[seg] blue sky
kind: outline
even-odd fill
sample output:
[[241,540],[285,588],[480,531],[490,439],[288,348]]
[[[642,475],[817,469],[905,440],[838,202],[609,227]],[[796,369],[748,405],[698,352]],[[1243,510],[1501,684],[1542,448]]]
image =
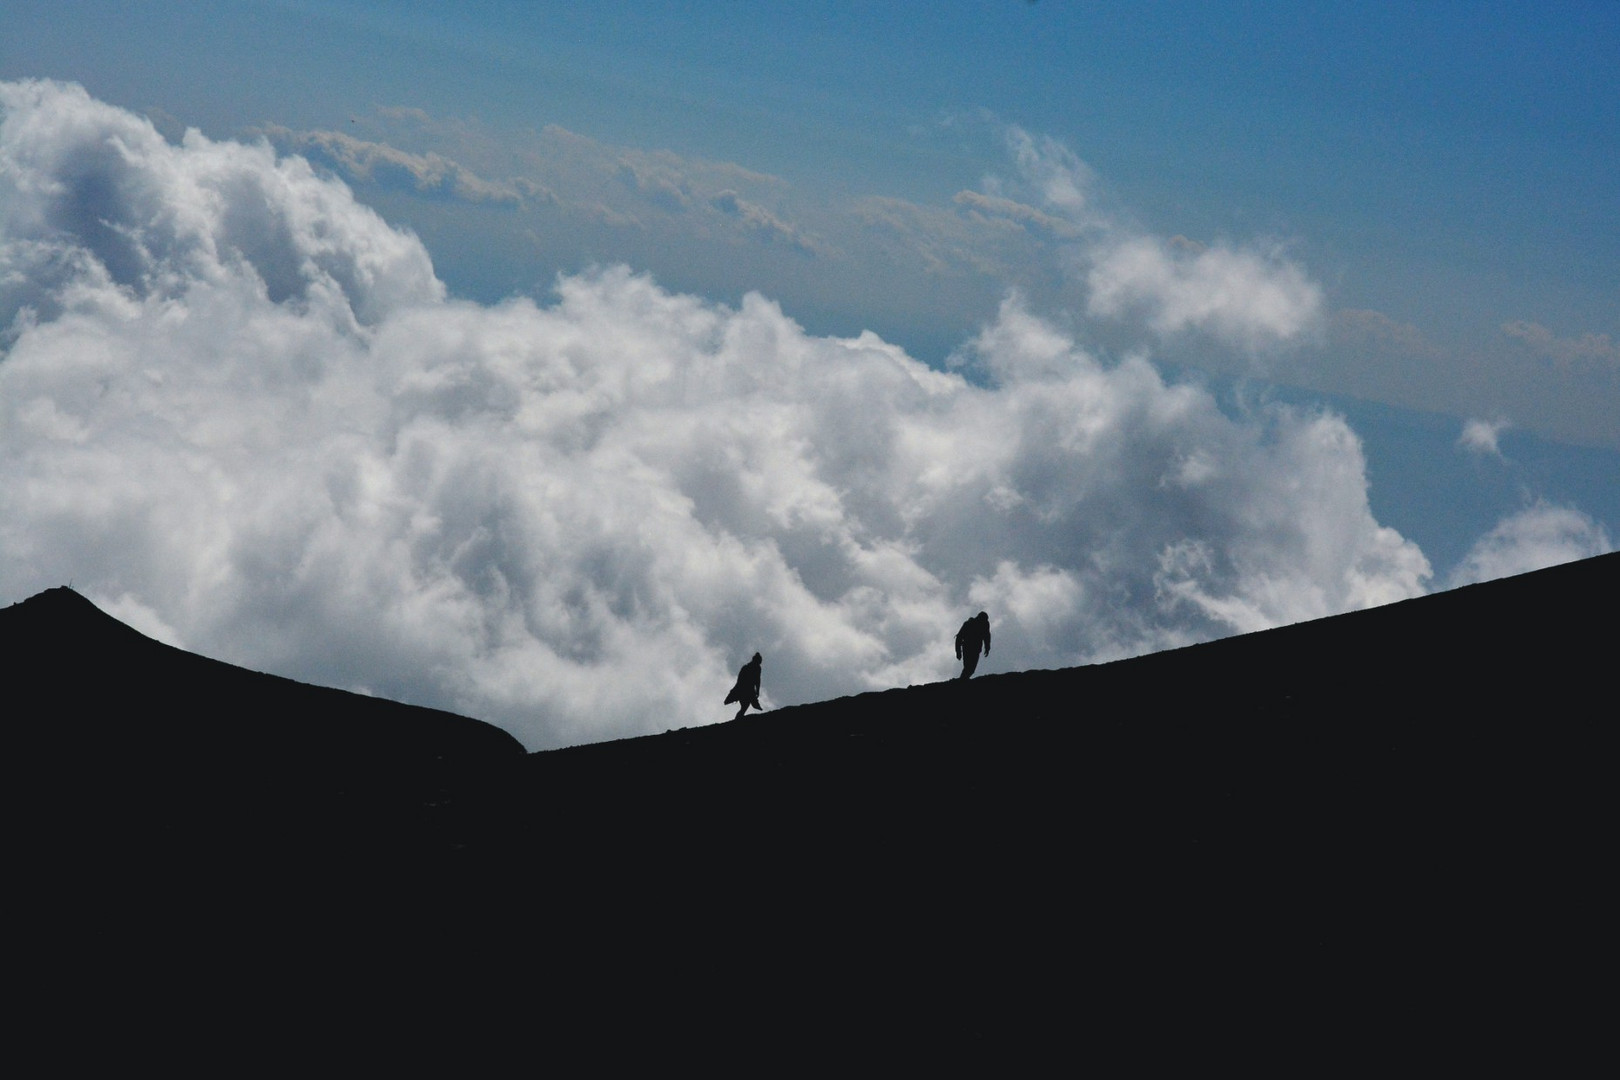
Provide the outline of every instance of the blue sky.
[[[1382,300],[1395,317],[1443,311],[1447,327],[1516,302],[1612,330],[1617,242],[1614,231],[1617,81],[1611,61],[1620,23],[1613,4],[1023,4],[992,1],[966,4],[597,4],[588,8],[521,4],[7,4],[1,71],[77,80],[102,99],[137,108],[159,108],[218,137],[270,121],[297,128],[334,128],[381,105],[420,107],[445,120],[476,116],[499,132],[557,124],[607,142],[736,162],[798,183],[922,199],[948,197],[997,167],[993,147],[940,127],[985,109],[1002,121],[1063,140],[1150,222],[1189,235],[1284,231],[1321,249],[1324,272],[1355,271],[1348,300]],[[1411,281],[1431,281],[1433,294],[1413,299]]]
[[[1129,603],[1180,603],[1198,619],[1112,623],[1084,614],[1112,585],[1095,534],[1083,551],[1009,532],[1010,567],[935,549],[894,488],[858,514],[852,494],[878,465],[817,458],[772,467],[836,494],[856,548],[880,535],[914,554],[944,610],[988,595],[1025,608],[1028,655],[1044,663],[1078,662],[1262,624],[1609,548],[1620,527],[1620,4],[937,3],[700,4],[0,3],[0,81],[55,80],[89,96],[23,95],[11,109],[63,127],[11,165],[18,194],[63,177],[85,128],[147,118],[165,142],[128,155],[150,178],[194,173],[205,188],[224,143],[311,162],[314,188],[252,170],[296,229],[344,190],[430,257],[445,320],[480,311],[481,371],[498,376],[496,325],[525,297],[540,336],[560,318],[619,309],[616,325],[651,334],[651,309],[692,300],[739,334],[770,324],[774,365],[872,332],[878,342],[1021,415],[1061,354],[1076,399],[1191,417],[1186,429],[1121,425],[1117,447],[1171,456],[1189,490],[1227,467],[1328,476],[1365,500],[1366,528],[1337,495],[1311,511],[1349,531],[1302,540],[1295,562],[1258,567],[1256,520],[1276,510],[1268,480],[1214,501],[1094,505],[1093,456],[1017,459],[979,495],[999,514],[1034,505],[1052,475],[1121,536],[1160,513]],[[154,222],[196,211],[181,184],[160,210],[133,198],[95,216],[49,208],[11,217],[13,300],[6,348],[31,359],[68,334],[73,302],[56,272],[71,249],[103,262],[128,300],[157,305],[156,278],[121,279],[106,235],[128,236],[155,267]],[[108,564],[101,596],[173,640],[239,635],[270,618],[243,599],[213,621],[191,608],[202,587]],[[468,675],[497,645],[453,662],[419,642],[451,674],[419,684],[325,670],[289,643],[287,669],[468,709],[528,709],[512,675]],[[925,674],[892,612],[797,645],[807,668],[861,654],[862,685]],[[723,452],[682,443],[665,494],[689,500],[711,541],[750,537],[736,504],[722,514],[710,455],[750,461],[743,442]],[[387,298],[340,283],[359,326],[382,326],[427,295],[402,254]],[[790,534],[757,535],[819,603],[849,613],[855,585],[814,585],[819,558]],[[314,262],[280,286],[263,236],[241,250],[277,313],[307,315]],[[42,523],[12,533],[12,589],[54,584]],[[728,639],[695,631],[690,648],[742,656],[786,633],[763,614]],[[1327,415],[1352,435],[1349,472],[1310,457],[1335,440],[1289,426]],[[360,264],[405,242],[375,231],[355,209],[340,230]],[[1391,529],[1425,559],[1426,574],[1371,539],[1373,526]],[[802,438],[837,442],[812,403],[798,402]],[[676,424],[632,394],[618,422]],[[1077,613],[1061,632],[1035,616],[1035,595]],[[666,647],[694,617],[683,599],[658,639]],[[151,426],[130,413],[109,428],[132,440]],[[221,217],[212,245],[242,242],[240,227]],[[795,689],[802,696],[847,688],[830,675]],[[673,676],[653,699],[688,701],[686,685]],[[650,309],[614,266],[657,290]],[[648,342],[641,364],[677,363]],[[804,384],[804,395],[835,394],[835,381]],[[249,400],[219,398],[217,420]],[[53,381],[54,413],[73,396]],[[1031,521],[1068,520],[1050,505]],[[19,441],[15,461],[43,460]]]
[[[609,3],[591,5],[350,3],[34,4],[6,2],[0,73],[77,80],[98,97],[224,138],[274,123],[298,130],[337,130],[386,106],[420,108],[442,122],[475,118],[497,136],[554,124],[609,144],[730,162],[784,178],[808,201],[867,194],[938,203],[1008,167],[995,133],[1004,124],[1059,139],[1096,171],[1107,190],[1156,231],[1199,239],[1266,236],[1290,242],[1340,307],[1377,311],[1454,349],[1497,348],[1500,324],[1519,319],[1545,325],[1560,341],[1591,333],[1619,337],[1620,189],[1611,180],[1620,149],[1620,79],[1611,60],[1620,34],[1615,4],[1331,4],[853,3],[808,5]],[[544,282],[559,257],[540,255],[507,276]],[[453,287],[460,268],[439,258]],[[764,283],[737,280],[736,294]]]

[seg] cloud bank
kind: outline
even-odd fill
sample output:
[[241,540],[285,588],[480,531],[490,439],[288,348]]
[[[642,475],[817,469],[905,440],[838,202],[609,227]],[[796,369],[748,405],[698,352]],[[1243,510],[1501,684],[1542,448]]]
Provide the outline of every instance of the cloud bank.
[[475,120],[437,118],[420,110],[380,107],[336,131],[296,131],[271,123],[252,133],[345,179],[396,222],[407,221],[427,238],[439,273],[455,290],[491,301],[593,264],[625,262],[687,292],[735,299],[751,288],[772,296],[823,333],[873,328],[936,363],[992,315],[1010,287],[1039,310],[1084,315],[1083,340],[1116,353],[1148,343],[1176,364],[1214,373],[1269,375],[1298,386],[1456,416],[1510,416],[1520,430],[1579,444],[1620,446],[1620,351],[1611,332],[1561,335],[1536,322],[1507,322],[1485,340],[1463,344],[1375,310],[1330,309],[1326,292],[1294,255],[1291,238],[1183,237],[1144,228],[1079,157],[1059,140],[1030,133],[986,113],[952,118],[946,126],[1003,154],[976,188],[957,191],[948,204],[859,189],[860,177],[811,188],[729,162],[610,144],[552,125],[536,130],[494,130]]
[[[489,202],[522,205],[525,189],[519,182],[492,182],[479,177],[463,166],[434,152],[412,154],[387,145],[329,131],[296,132],[279,125],[268,125],[262,134],[276,146],[290,150],[360,182],[374,182],[385,186],[400,185],[426,195],[463,199],[470,202]],[[540,190],[531,184],[526,187],[530,195]]]
[[[0,83],[0,596],[10,601],[65,582],[162,639],[260,669],[465,712],[506,726],[533,749],[726,719],[721,701],[742,661],[762,651],[767,707],[951,676],[953,632],[968,613],[990,611],[997,645],[986,670],[1046,667],[1109,659],[1419,595],[1432,571],[1419,549],[1371,516],[1361,444],[1338,415],[1273,407],[1233,418],[1202,388],[1168,384],[1143,356],[1105,365],[1013,297],[964,349],[981,379],[932,369],[874,335],[815,337],[757,293],[731,308],[672,292],[622,267],[559,279],[554,298],[485,306],[448,298],[425,249],[296,156],[191,134],[171,146],[145,121],[59,83]],[[1078,195],[1049,175],[1054,207]]]

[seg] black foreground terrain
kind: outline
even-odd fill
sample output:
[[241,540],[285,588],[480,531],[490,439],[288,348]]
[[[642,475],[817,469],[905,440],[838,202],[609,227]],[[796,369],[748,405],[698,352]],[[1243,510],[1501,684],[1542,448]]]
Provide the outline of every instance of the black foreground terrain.
[[768,1073],[820,1054],[870,1070],[935,1062],[1009,1071],[1016,1062],[1148,1072],[1169,1061],[1313,1072],[1336,1063],[1440,1069],[1475,1060],[1537,1068],[1585,1058],[1608,1022],[1601,987],[1613,941],[1614,603],[1620,596],[1620,554],[1356,613],[1099,667],[988,676],[787,708],[715,726],[530,755],[502,731],[474,720],[251,673],[154,643],[61,588],[0,610],[14,792],[13,933],[52,956],[34,976],[40,1001],[69,1001],[74,1016],[140,1017],[141,1045],[193,1050],[221,1032],[285,1048],[309,1036],[409,1049],[474,1025],[536,1041],[591,1039],[599,1064],[734,1055]]

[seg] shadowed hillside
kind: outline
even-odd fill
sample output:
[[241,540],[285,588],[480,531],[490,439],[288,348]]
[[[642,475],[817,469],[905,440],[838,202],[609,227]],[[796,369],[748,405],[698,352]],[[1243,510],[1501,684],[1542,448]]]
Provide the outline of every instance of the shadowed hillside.
[[26,764],[25,781],[50,786],[48,823],[59,837],[146,857],[264,858],[276,853],[294,864],[322,857],[366,859],[374,853],[433,849],[452,842],[438,808],[467,776],[524,753],[515,739],[496,727],[452,714],[300,683],[200,657],[154,641],[118,622],[69,589],[58,587],[0,611],[0,654],[6,658],[12,748]]
[[[1140,1053],[1201,1052],[1248,1041],[1240,1060],[1253,1064],[1282,1051],[1281,1035],[1368,1047],[1380,1037],[1460,1039],[1508,1055],[1477,1029],[1482,1017],[1512,1015],[1513,1031],[1529,1032],[1554,1013],[1560,1039],[1573,1038],[1591,1009],[1564,970],[1609,933],[1593,915],[1615,898],[1607,867],[1614,826],[1613,638],[1585,618],[1620,597],[1620,554],[1324,620],[1097,667],[991,676],[789,708],[720,726],[533,755],[512,821],[577,863],[609,850],[622,868],[592,904],[632,920],[637,896],[671,880],[696,891],[692,911],[742,902],[766,912],[817,912],[780,947],[804,971],[863,969],[873,981],[855,994],[879,1017],[912,1007],[921,1029],[956,1042],[963,1032],[1070,1041],[1145,1025]],[[547,824],[575,817],[589,806],[590,839],[576,848]],[[1530,1060],[1559,1056],[1540,1044]]]
[[11,684],[9,729],[26,810],[24,831],[51,877],[82,883],[86,849],[152,898],[139,932],[158,924],[182,960],[203,954],[194,924],[168,918],[163,903],[211,887],[210,934],[245,921],[311,966],[369,944],[363,984],[515,974],[536,993],[603,1002],[602,1017],[702,1024],[718,1009],[751,1040],[926,1047],[943,1058],[1155,1030],[1208,1047],[1280,1054],[1279,1029],[1301,1039],[1479,1038],[1480,1019],[1508,1015],[1561,1047],[1576,1044],[1591,1006],[1571,990],[1567,966],[1593,954],[1612,906],[1613,643],[1604,607],[1620,596],[1620,554],[1611,556],[1324,620],[1097,667],[989,676],[786,708],[725,724],[525,756],[506,734],[473,720],[290,682],[192,656],[142,637],[61,588],[0,611],[0,640]]

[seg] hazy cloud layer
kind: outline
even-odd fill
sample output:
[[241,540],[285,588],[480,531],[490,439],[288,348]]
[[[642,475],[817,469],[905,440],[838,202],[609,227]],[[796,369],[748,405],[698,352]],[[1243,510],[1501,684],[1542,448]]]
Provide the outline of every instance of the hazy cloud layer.
[[1372,518],[1360,441],[1337,415],[1273,407],[1233,419],[1201,388],[1168,384],[1143,356],[1105,365],[1013,298],[963,351],[977,379],[931,369],[870,333],[848,340],[808,335],[773,303],[752,293],[735,309],[669,291],[623,268],[559,280],[554,300],[485,306],[447,299],[424,248],[297,158],[192,134],[175,147],[144,121],[57,83],[0,84],[0,327],[0,599],[67,583],[164,639],[280,674],[456,709],[506,725],[534,748],[718,720],[736,667],[761,650],[767,706],[950,676],[955,627],[981,607],[995,620],[994,672],[1107,659],[1418,595],[1432,571],[1418,548]]
[[[1206,245],[1150,235],[1098,207],[1093,172],[1064,144],[1011,127],[1005,137],[1015,176],[986,178],[986,191],[961,190],[950,207],[932,207],[871,193],[833,206],[808,206],[784,181],[728,164],[608,145],[552,125],[497,146],[476,125],[439,122],[416,110],[387,110],[382,128],[403,137],[426,138],[444,149],[414,153],[340,132],[296,132],[273,125],[264,131],[278,148],[307,155],[357,183],[402,184],[424,195],[522,206],[526,189],[543,193],[542,205],[580,223],[618,225],[651,231],[676,244],[725,239],[814,257],[837,256],[826,272],[889,281],[872,257],[938,278],[976,277],[999,293],[1008,282],[1066,303],[1084,303],[1092,315],[1140,322],[1160,337],[1196,331],[1244,351],[1297,340],[1321,319],[1321,289],[1276,247]],[[472,155],[488,175],[508,174],[511,179],[487,180],[461,164],[455,153]]]
[[1227,374],[1263,372],[1296,385],[1455,416],[1506,415],[1517,427],[1584,444],[1620,446],[1620,349],[1609,332],[1559,333],[1531,320],[1481,326],[1475,341],[1443,337],[1372,309],[1330,310],[1323,287],[1290,252],[1290,238],[1192,238],[1152,232],[1107,198],[1098,176],[1065,144],[982,115],[967,126],[1003,143],[1006,165],[944,203],[919,202],[878,191],[812,191],[737,164],[608,144],[555,126],[498,134],[472,121],[438,119],[419,110],[384,108],[354,119],[347,132],[263,129],[278,150],[302,153],[370,192],[387,192],[390,220],[410,220],[429,237],[445,277],[487,299],[532,290],[558,271],[623,261],[702,295],[735,297],[759,287],[826,327],[880,326],[938,360],[993,312],[1009,287],[1019,289],[1034,309],[1060,318],[1083,312],[1085,340],[1114,352],[1151,342],[1180,364]]
[[351,180],[386,185],[400,183],[420,193],[477,202],[521,204],[524,196],[516,182],[492,182],[481,178],[454,161],[435,153],[412,154],[381,143],[363,140],[336,131],[296,132],[279,125],[267,125],[262,134],[280,149],[293,152],[335,170]]
[[1603,333],[1561,338],[1536,322],[1505,323],[1477,346],[1462,349],[1436,341],[1414,325],[1397,321],[1378,311],[1345,309],[1334,312],[1328,323],[1326,348],[1320,352],[1300,351],[1289,357],[1287,374],[1292,381],[1324,390],[1462,418],[1492,415],[1517,429],[1534,431],[1576,444],[1620,447],[1620,349]]
[[727,216],[736,219],[749,231],[767,243],[782,243],[811,255],[817,254],[820,246],[795,227],[763,207],[741,198],[735,190],[727,189],[714,195],[710,201],[711,206]]
[[1620,345],[1607,334],[1587,333],[1577,338],[1561,338],[1546,327],[1536,323],[1521,320],[1504,324],[1501,329],[1506,336],[1520,342],[1536,356],[1548,360],[1562,371],[1606,375],[1612,380],[1620,380]]
[[554,125],[502,139],[472,123],[442,122],[414,109],[385,109],[365,127],[442,147],[415,154],[380,140],[362,139],[338,131],[295,131],[272,124],[261,131],[280,151],[303,154],[353,183],[408,187],[422,195],[478,203],[503,204],[584,224],[647,230],[668,237],[681,234],[735,242],[755,241],[783,246],[811,256],[821,252],[817,240],[765,203],[785,186],[780,180],[730,164],[683,157],[673,153],[612,146]]

